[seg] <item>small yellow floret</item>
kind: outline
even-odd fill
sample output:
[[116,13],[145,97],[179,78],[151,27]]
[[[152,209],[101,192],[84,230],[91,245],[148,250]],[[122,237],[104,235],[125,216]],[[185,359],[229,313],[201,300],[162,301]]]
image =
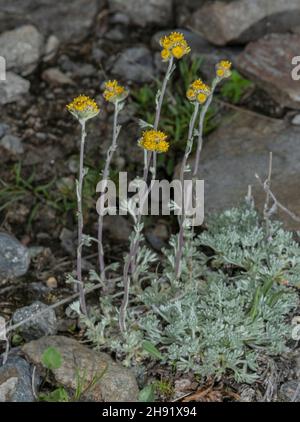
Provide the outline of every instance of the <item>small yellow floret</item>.
[[105,89],[103,95],[106,101],[108,101],[114,103],[117,101],[121,101],[125,99],[128,94],[128,93],[123,86],[119,85],[119,83],[115,80],[111,81],[109,81],[105,83]]
[[185,51],[184,47],[183,47],[179,45],[175,47],[172,50],[172,55],[177,59],[179,59],[183,57],[185,53]]
[[75,116],[78,120],[80,120],[84,121],[94,117],[95,116],[99,113],[99,108],[97,104],[94,100],[87,96],[83,95],[80,95],[77,97],[70,103],[66,106],[69,112]]
[[231,75],[231,69],[232,65],[230,61],[225,60],[221,60],[216,66],[216,75],[221,79],[225,78],[229,78]]
[[190,52],[191,50],[189,46],[182,33],[173,32],[167,36],[163,36],[160,40],[160,44],[163,48],[161,55],[163,60],[166,61],[173,57],[179,59]]
[[201,104],[204,104],[205,103],[207,99],[207,95],[203,93],[199,93],[197,97],[197,101]]
[[167,49],[163,49],[161,52],[161,56],[164,61],[167,61],[171,56],[171,54],[169,50]]
[[147,150],[160,153],[167,152],[169,148],[169,143],[167,140],[167,135],[161,131],[152,130],[148,130],[143,132],[142,136],[139,140],[138,145]]
[[204,104],[211,93],[209,86],[204,83],[201,79],[197,79],[199,80],[196,80],[192,83],[187,91],[187,97],[189,101],[194,102],[196,101],[200,103],[200,104]]

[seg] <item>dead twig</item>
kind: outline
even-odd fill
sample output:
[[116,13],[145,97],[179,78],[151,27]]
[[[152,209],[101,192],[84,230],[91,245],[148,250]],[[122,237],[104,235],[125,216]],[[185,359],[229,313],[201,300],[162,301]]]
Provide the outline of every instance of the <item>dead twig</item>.
[[[255,174],[256,178],[266,194],[266,200],[264,206],[264,217],[266,221],[267,225],[267,229],[269,230],[269,225],[270,217],[275,214],[278,209],[280,209],[295,221],[300,223],[300,217],[299,217],[283,205],[278,200],[274,194],[271,189],[271,182],[272,170],[273,156],[271,151],[269,159],[269,168],[268,175],[267,179],[263,182],[259,175]],[[270,205],[270,200],[274,201],[271,207]]]

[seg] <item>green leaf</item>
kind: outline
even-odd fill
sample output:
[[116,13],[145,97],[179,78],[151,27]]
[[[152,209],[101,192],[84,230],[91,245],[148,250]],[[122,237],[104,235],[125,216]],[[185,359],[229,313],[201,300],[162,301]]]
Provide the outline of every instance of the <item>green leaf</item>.
[[154,402],[155,400],[155,389],[153,384],[150,384],[142,389],[139,394],[138,400],[140,401],[138,402]]
[[60,353],[57,349],[53,347],[49,347],[43,352],[41,360],[44,367],[50,370],[52,370],[60,368],[62,364],[62,358]]
[[221,89],[221,95],[226,99],[230,101],[235,104],[239,102],[244,94],[245,94],[247,90],[253,86],[253,83],[241,75],[235,70],[234,71],[233,69],[231,78],[229,79],[224,84]]
[[68,394],[64,388],[62,387],[60,387],[53,391],[48,394],[41,394],[39,395],[39,399],[40,401],[51,402],[69,402],[69,398]]
[[163,358],[162,354],[159,351],[154,344],[149,341],[144,341],[142,344],[143,349],[147,351],[149,354],[158,359],[162,360]]

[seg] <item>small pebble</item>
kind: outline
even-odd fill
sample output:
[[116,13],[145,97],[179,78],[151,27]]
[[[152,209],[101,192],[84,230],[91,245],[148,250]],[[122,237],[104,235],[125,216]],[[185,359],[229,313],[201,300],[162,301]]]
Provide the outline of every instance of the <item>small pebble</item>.
[[47,287],[51,288],[52,289],[56,289],[58,285],[57,279],[54,277],[49,277],[46,282]]

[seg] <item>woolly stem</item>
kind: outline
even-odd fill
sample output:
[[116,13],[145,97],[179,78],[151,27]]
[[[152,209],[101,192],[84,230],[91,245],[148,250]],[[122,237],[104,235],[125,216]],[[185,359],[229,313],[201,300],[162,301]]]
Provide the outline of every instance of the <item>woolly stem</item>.
[[80,302],[81,310],[83,314],[87,315],[87,311],[84,291],[82,277],[82,257],[83,235],[83,221],[82,200],[82,196],[84,173],[84,149],[86,136],[86,132],[85,128],[86,122],[84,121],[80,121],[81,127],[81,135],[80,152],[79,175],[77,187],[77,201],[78,223],[78,235],[77,258],[77,273],[78,287]]
[[198,113],[199,108],[199,104],[197,101],[195,104],[194,111],[191,117],[189,127],[188,139],[181,167],[180,176],[180,180],[182,196],[182,209],[181,213],[182,213],[180,220],[180,225],[178,237],[178,244],[176,256],[175,261],[175,272],[176,278],[179,278],[181,269],[181,261],[184,243],[184,232],[185,210],[185,203],[184,180],[184,175],[188,159],[190,154],[192,150],[195,124]]
[[198,131],[198,136],[196,154],[194,165],[193,173],[193,177],[196,177],[197,174],[199,169],[200,158],[202,150],[203,144],[203,139],[204,123],[207,112],[211,104],[213,97],[214,92],[219,81],[220,81],[219,78],[215,78],[212,83],[211,92],[205,104],[204,104],[200,113]]
[[[114,110],[113,129],[112,143],[107,153],[105,165],[103,173],[104,188],[100,196],[100,210],[104,209],[104,204],[105,192],[110,171],[110,167],[113,155],[117,148],[117,140],[120,132],[120,128],[118,125],[118,116],[120,109],[120,103],[116,101]],[[100,213],[98,219],[98,257],[100,273],[102,279],[105,280],[105,262],[104,258],[103,237],[103,213]]]
[[[137,252],[138,254],[140,239],[140,234],[139,231],[131,243],[128,258],[124,266],[123,274],[124,294],[119,316],[119,324],[121,332],[124,334],[127,330],[126,323],[126,317],[129,298],[130,282],[129,271],[130,267],[133,275],[134,275],[136,264]],[[173,56],[170,60],[157,101],[155,119],[153,127],[154,131],[158,129],[163,101],[165,96],[167,85],[174,69],[174,61]],[[156,179],[157,157],[156,152],[147,152],[144,157],[144,168],[143,181],[147,183],[151,160],[153,158],[153,165],[151,170],[152,174],[152,181]],[[142,218],[142,212],[144,204],[147,199],[152,187],[152,183],[146,193],[139,207],[140,211],[138,215],[136,224],[137,230],[140,230],[140,226]]]
[[[142,212],[143,206],[148,196],[148,189],[140,205],[140,209],[135,226],[137,230],[136,236],[132,240],[130,246],[129,254],[125,263],[123,272],[123,276],[124,294],[119,316],[119,324],[121,332],[124,334],[127,330],[126,325],[126,317],[129,298],[130,284],[129,269],[134,265],[139,245],[140,230],[140,226],[142,217]],[[149,152],[146,167],[144,168],[143,181],[145,184],[147,181],[152,154],[153,153]]]

